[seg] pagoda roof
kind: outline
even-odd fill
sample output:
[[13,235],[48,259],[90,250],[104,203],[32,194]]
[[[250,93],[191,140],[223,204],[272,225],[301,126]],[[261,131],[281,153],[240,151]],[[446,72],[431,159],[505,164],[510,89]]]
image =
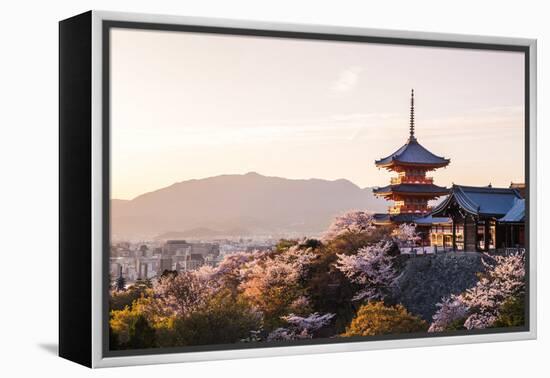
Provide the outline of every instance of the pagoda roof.
[[490,186],[482,187],[477,187],[457,185],[453,185],[447,198],[436,207],[432,212],[432,216],[445,216],[448,208],[451,204],[455,203],[466,212],[472,215],[487,217],[494,217],[499,218],[504,217],[521,198],[520,192],[514,188],[494,188]]
[[388,195],[394,193],[398,194],[427,195],[434,195],[439,196],[448,194],[449,190],[445,187],[441,187],[433,184],[396,184],[394,185],[390,185],[373,189],[373,193],[377,195]]
[[516,199],[514,204],[510,210],[506,213],[504,217],[497,219],[501,222],[508,223],[523,223],[525,219],[525,199]]
[[451,160],[436,155],[431,152],[421,145],[412,134],[408,139],[406,144],[390,155],[384,158],[375,161],[376,166],[381,167],[388,167],[402,165],[417,165],[431,167],[443,167],[449,164]]

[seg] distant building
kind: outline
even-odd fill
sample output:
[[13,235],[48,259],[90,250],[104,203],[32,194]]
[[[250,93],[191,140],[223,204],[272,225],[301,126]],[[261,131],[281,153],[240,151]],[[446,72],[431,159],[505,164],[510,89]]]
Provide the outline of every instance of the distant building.
[[162,257],[161,261],[166,259],[170,259],[171,264],[175,264],[177,270],[187,271],[197,269],[204,265],[216,266],[219,262],[220,252],[219,244],[215,243],[190,243],[184,240],[168,240],[163,247]]
[[136,257],[146,257],[150,255],[148,246],[143,244],[139,248],[139,252]]
[[159,271],[158,269],[157,275],[160,276],[163,272],[167,270],[169,271],[173,270],[172,258],[170,257],[161,257],[159,267]]
[[183,255],[187,252],[194,254],[200,254],[204,256],[210,254],[219,255],[219,244],[215,243],[190,243],[184,240],[168,240],[163,247],[163,256],[170,256]]

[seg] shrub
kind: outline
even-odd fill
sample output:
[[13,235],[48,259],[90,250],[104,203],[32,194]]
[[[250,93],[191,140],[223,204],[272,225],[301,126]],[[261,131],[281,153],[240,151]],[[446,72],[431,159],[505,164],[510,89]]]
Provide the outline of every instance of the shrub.
[[306,339],[313,338],[318,331],[330,323],[335,314],[325,314],[313,313],[306,317],[299,316],[292,314],[282,317],[287,323],[287,327],[282,327],[276,329],[267,336],[267,341],[284,341]]
[[391,306],[387,306],[382,302],[371,302],[360,307],[356,316],[352,321],[343,336],[349,337],[354,336],[369,336],[389,334],[396,334],[427,331],[428,323],[418,317],[411,314],[401,305]]
[[139,349],[155,347],[155,330],[149,323],[144,313],[135,306],[127,307],[125,309],[111,312],[110,327],[110,343],[116,345],[111,345],[111,349]]
[[234,298],[228,291],[222,291],[211,298],[206,304],[196,311],[184,317],[179,317],[174,320],[173,329],[174,327],[176,346],[191,345],[223,344],[234,343],[244,339],[250,336],[251,331],[255,331],[261,328],[261,315],[253,310],[245,300],[241,297]]
[[339,333],[343,332],[352,319],[356,310],[352,302],[352,298],[359,288],[348,280],[345,276],[335,265],[338,258],[335,252],[322,247],[317,253],[317,257],[312,263],[309,268],[308,276],[304,286],[313,309],[321,313],[336,313],[336,318],[334,324],[335,328],[335,332]]
[[504,302],[500,308],[499,315],[492,327],[506,327],[525,326],[525,302],[524,295],[522,295],[517,297],[513,297]]
[[132,285],[123,291],[112,291],[110,299],[110,310],[123,310],[126,306],[131,307],[132,303],[136,300],[142,297],[147,297],[152,295],[152,290],[149,285],[143,281],[139,281]]

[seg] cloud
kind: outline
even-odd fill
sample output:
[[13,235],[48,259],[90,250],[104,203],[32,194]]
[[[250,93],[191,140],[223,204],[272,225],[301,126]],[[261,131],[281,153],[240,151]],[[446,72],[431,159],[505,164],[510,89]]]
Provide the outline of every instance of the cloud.
[[363,71],[363,68],[356,66],[352,66],[340,72],[338,77],[336,81],[332,85],[332,90],[336,92],[348,92],[354,89],[358,83],[360,75]]

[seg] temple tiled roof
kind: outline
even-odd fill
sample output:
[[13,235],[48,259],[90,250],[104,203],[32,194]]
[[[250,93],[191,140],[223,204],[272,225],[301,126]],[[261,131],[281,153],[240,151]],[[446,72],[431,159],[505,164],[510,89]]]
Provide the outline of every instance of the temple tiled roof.
[[446,208],[455,201],[465,212],[473,215],[500,218],[506,215],[511,208],[515,205],[517,199],[522,199],[518,189],[510,188],[477,187],[453,185],[447,198],[436,207],[432,212],[432,216],[444,216]]
[[391,222],[390,215],[387,213],[375,213],[374,215],[373,213],[374,223],[377,224],[390,224]]
[[376,166],[381,167],[387,167],[395,165],[421,165],[433,167],[442,167],[447,165],[450,163],[450,159],[443,158],[432,153],[420,144],[415,137],[411,135],[405,145],[404,145],[392,154],[384,158],[375,161]]
[[448,194],[448,188],[442,187],[432,184],[396,184],[394,185],[390,185],[373,189],[373,193],[379,195],[394,193],[398,193],[405,194],[403,193],[416,194],[444,195]]
[[418,225],[422,225],[427,226],[425,225],[442,224],[451,224],[452,222],[451,218],[447,217],[435,217],[430,214],[424,217],[418,218],[414,220],[414,223]]
[[510,223],[523,223],[525,218],[525,199],[516,199],[514,204],[510,210],[506,213],[504,217],[497,219],[501,222]]

